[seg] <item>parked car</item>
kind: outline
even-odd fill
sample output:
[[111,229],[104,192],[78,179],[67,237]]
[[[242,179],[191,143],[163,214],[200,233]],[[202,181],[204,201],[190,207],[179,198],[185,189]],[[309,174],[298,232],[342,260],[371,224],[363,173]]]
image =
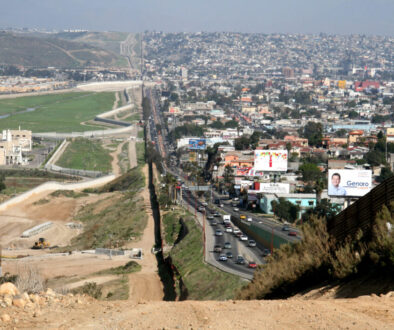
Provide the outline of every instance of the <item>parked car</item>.
[[232,247],[230,242],[225,242],[224,244],[224,248],[227,249],[231,249]]
[[248,246],[251,247],[256,247],[256,244],[255,240],[249,240],[248,242]]
[[245,260],[243,256],[239,255],[238,254],[236,261],[237,264],[245,264]]
[[297,232],[293,231],[289,231],[288,235],[291,236],[297,236]]
[[221,230],[217,229],[215,232],[215,236],[223,236],[223,232]]
[[214,248],[214,252],[219,253],[222,251],[222,247],[219,245],[215,245]]
[[247,241],[248,239],[249,238],[245,235],[242,235],[239,237],[241,241]]
[[219,259],[219,261],[227,261],[227,258],[226,254],[220,254]]
[[248,264],[249,269],[250,268],[254,268],[253,269],[257,267],[257,266],[256,262],[252,261],[251,260]]

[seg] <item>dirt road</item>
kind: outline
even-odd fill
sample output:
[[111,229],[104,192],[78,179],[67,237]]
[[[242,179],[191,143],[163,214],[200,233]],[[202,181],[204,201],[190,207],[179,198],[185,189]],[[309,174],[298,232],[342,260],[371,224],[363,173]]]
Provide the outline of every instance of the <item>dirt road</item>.
[[158,274],[157,263],[155,255],[150,252],[155,243],[154,230],[154,221],[151,210],[150,198],[148,186],[148,166],[144,165],[143,172],[145,176],[145,186],[142,194],[144,201],[145,209],[148,215],[148,221],[141,240],[137,242],[127,245],[127,248],[139,247],[143,249],[143,259],[139,262],[142,267],[141,271],[137,273],[129,275],[129,284],[130,288],[129,295],[129,300],[134,302],[147,301],[159,301],[163,299],[163,288],[162,283]]

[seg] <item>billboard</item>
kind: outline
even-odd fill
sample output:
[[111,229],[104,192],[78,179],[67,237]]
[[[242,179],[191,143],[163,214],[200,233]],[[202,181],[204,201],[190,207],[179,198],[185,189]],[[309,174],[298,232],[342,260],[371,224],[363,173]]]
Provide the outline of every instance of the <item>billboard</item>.
[[342,197],[347,196],[356,197],[360,197],[364,195],[370,191],[372,187],[372,170],[331,169],[328,172],[328,196],[337,196]]
[[260,183],[260,187],[259,192],[276,194],[277,193],[286,194],[290,193],[290,184],[286,183]]
[[194,150],[205,150],[206,148],[206,140],[204,139],[189,139],[189,149]]
[[287,150],[255,150],[254,165],[254,169],[257,171],[269,171],[267,172],[276,171],[287,171],[288,154]]
[[236,176],[248,176],[250,171],[253,168],[251,167],[238,167],[236,170]]

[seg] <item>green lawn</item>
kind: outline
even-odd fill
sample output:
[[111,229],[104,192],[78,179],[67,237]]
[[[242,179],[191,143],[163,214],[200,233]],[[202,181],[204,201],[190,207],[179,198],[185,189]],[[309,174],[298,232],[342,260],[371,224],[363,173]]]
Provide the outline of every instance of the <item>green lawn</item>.
[[[70,93],[54,94],[46,95],[22,97],[11,99],[4,99],[0,100],[0,115],[11,114],[11,116],[0,120],[0,130],[8,128],[13,129],[17,129],[20,125],[22,129],[28,129],[34,132],[48,132],[52,131],[61,132],[70,132],[96,130],[98,129],[94,127],[82,125],[79,123],[93,119],[98,114],[111,110],[115,99],[114,92],[91,93],[85,92],[72,92]],[[34,108],[36,110],[29,112],[22,112]]]
[[109,172],[112,170],[111,166],[112,158],[109,150],[103,148],[100,142],[101,141],[78,138],[70,143],[56,164],[61,167],[77,169],[98,171],[105,172]]

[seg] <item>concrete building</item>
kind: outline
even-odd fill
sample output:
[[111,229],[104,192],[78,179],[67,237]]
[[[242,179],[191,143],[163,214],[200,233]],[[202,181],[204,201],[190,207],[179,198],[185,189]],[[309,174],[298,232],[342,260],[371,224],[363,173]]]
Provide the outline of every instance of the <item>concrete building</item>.
[[28,152],[32,150],[32,131],[22,130],[4,130],[0,135],[0,165],[21,165],[27,162],[23,159],[22,152]]

